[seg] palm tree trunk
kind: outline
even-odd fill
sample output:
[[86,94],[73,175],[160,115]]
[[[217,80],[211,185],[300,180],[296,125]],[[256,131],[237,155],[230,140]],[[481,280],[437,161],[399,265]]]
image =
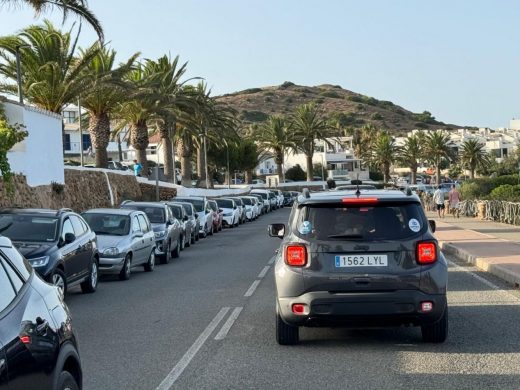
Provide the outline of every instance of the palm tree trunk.
[[96,114],[91,112],[89,116],[89,132],[93,146],[95,150],[95,163],[97,168],[107,168],[108,164],[108,156],[107,149],[110,139],[110,121],[107,113]]
[[159,121],[157,126],[160,135],[162,148],[164,167],[164,173],[167,179],[167,181],[171,182],[174,176],[173,161],[173,150],[169,135],[169,130],[171,123],[164,121]]
[[307,181],[312,181],[313,179],[313,170],[312,155],[306,155],[306,161],[307,177]]
[[283,174],[283,169],[284,157],[283,153],[277,153],[275,160],[277,167],[277,175],[278,175],[280,180],[282,180]]
[[120,134],[117,135],[118,152],[119,162],[123,161],[122,143]]
[[472,168],[470,170],[470,179],[474,179],[475,174],[475,170],[476,169]]
[[390,178],[390,164],[385,163],[384,165],[383,163],[383,168],[384,182],[387,183],[389,182]]
[[193,145],[189,136],[190,135],[183,134],[179,139],[177,143],[177,155],[180,156],[181,167],[182,183],[183,187],[191,187],[192,173],[191,159],[193,152]]
[[440,167],[440,161],[437,161],[435,166],[436,170],[436,184],[437,186],[440,185],[441,176]]
[[136,151],[137,157],[138,162],[142,165],[142,176],[148,177],[148,165],[146,151],[149,143],[148,134],[148,129],[145,121],[140,120],[132,124],[130,130],[130,140],[132,145]]
[[249,169],[245,171],[245,180],[246,184],[251,184],[252,182],[253,173],[251,169]]
[[411,170],[411,182],[410,184],[414,185],[416,184],[417,172],[417,167],[412,167]]

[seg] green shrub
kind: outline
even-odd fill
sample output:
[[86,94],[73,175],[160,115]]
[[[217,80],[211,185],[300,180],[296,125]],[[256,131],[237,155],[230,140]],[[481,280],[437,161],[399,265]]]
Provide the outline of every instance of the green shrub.
[[505,175],[492,178],[480,178],[474,179],[463,184],[461,188],[461,194],[464,199],[485,199],[491,197],[492,191],[506,185],[515,186],[519,184],[519,175]]
[[499,176],[491,179],[494,186],[497,187],[508,184],[511,185],[516,185],[520,184],[519,181],[519,175],[502,175],[504,176]]
[[315,103],[320,104],[324,103],[324,98],[320,97],[315,99]]
[[244,110],[241,115],[244,120],[252,122],[260,122],[264,121],[268,119],[269,115],[263,112],[259,111],[250,111]]
[[251,94],[255,93],[262,92],[262,89],[260,88],[249,88],[251,89],[247,89],[240,92],[242,94]]
[[264,96],[273,96],[275,95],[274,92],[270,91],[266,91],[265,93],[264,91]]
[[274,100],[270,97],[268,96],[264,98],[264,101],[267,102],[271,102]]
[[347,100],[360,103],[363,103],[364,101],[362,96],[352,95],[354,96],[349,96],[348,95]]
[[299,181],[305,181],[306,179],[306,174],[305,172],[299,164],[296,164],[296,165],[288,169],[285,173],[285,178],[290,180]]
[[295,84],[289,81],[286,81],[282,84],[281,84],[279,88],[282,89],[286,89],[291,87],[295,85]]
[[520,185],[518,184],[513,185],[505,184],[495,188],[491,191],[490,198],[494,200],[499,200],[515,202],[520,202]]
[[319,95],[323,97],[334,98],[341,98],[342,96],[338,92],[334,91],[324,91],[319,94]]
[[289,103],[293,103],[293,99],[292,97],[288,97],[284,99],[285,102],[291,104]]
[[413,125],[417,128],[420,129],[425,129],[429,128],[428,124],[421,122],[417,122]]
[[376,112],[371,115],[371,119],[374,120],[383,120],[383,116],[380,113]]

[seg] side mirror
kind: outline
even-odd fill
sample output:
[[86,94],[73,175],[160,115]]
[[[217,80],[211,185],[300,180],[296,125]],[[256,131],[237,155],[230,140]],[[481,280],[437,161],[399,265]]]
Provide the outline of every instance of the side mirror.
[[220,209],[219,207],[219,213],[223,213],[223,209]]
[[277,237],[281,239],[284,237],[285,233],[285,225],[280,223],[276,224],[272,224],[268,225],[268,233],[270,237]]
[[183,219],[184,221],[188,221],[189,219],[189,218],[186,214]]
[[197,220],[199,217],[199,216],[196,212],[195,217]]
[[237,208],[236,204],[233,208],[235,211]]
[[64,240],[65,244],[69,244],[75,241],[76,240],[76,236],[72,233],[66,233],[64,237]]
[[435,233],[436,229],[436,221],[432,220],[427,221],[429,222],[430,230],[433,232],[431,233]]
[[205,213],[206,215],[210,213],[210,210],[206,210]]

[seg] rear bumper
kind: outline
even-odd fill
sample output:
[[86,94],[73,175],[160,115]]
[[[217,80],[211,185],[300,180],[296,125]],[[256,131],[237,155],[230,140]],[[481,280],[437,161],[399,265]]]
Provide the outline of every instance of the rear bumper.
[[[367,326],[384,327],[389,326],[412,325],[416,326],[436,322],[443,315],[446,305],[446,294],[427,294],[417,290],[398,290],[391,292],[367,292],[334,294],[327,292],[311,292],[298,297],[278,298],[279,309],[282,319],[290,325],[303,326]],[[309,313],[305,315],[297,315],[292,312],[292,305],[297,303],[306,304],[309,309]],[[426,301],[433,302],[433,309],[427,313],[421,311],[421,303]]]

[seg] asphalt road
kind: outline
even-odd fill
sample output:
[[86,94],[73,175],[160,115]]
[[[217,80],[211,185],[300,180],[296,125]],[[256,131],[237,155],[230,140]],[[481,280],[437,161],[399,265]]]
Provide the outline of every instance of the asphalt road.
[[79,342],[83,364],[85,389],[279,389],[520,389],[520,294],[498,280],[478,272],[473,268],[452,263],[450,269],[450,332],[448,341],[440,345],[423,344],[418,328],[356,330],[336,329],[303,329],[299,346],[281,347],[275,341],[274,314],[274,284],[271,258],[280,241],[266,236],[266,224],[273,222],[286,222],[289,210],[279,210],[253,222],[200,241],[170,264],[158,266],[153,273],[135,272],[129,281],[104,280],[95,294],[83,295],[74,291],[67,296]]

